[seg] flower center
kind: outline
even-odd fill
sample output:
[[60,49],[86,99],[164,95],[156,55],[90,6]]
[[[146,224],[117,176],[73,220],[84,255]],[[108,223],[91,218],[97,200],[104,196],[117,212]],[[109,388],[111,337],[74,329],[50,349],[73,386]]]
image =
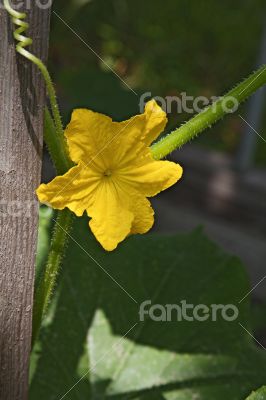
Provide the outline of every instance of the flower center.
[[110,177],[112,175],[112,171],[109,169],[108,169],[104,171],[103,175],[106,177]]

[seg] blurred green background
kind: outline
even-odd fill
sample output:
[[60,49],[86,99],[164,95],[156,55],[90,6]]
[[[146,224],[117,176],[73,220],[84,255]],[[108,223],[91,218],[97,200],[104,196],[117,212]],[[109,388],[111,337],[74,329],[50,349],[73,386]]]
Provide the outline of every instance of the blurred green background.
[[[59,94],[60,100],[64,113],[65,123],[69,120],[71,110],[76,107],[87,107],[110,115],[114,118],[120,120],[139,112],[139,98],[131,91],[106,67],[105,62],[139,95],[149,90],[153,96],[177,95],[184,91],[193,96],[203,95],[208,97],[221,95],[254,70],[256,66],[265,24],[266,4],[264,0],[226,0],[222,1],[204,0],[197,1],[187,0],[148,0],[144,1],[114,0],[74,0],[70,1],[58,0],[54,3],[54,12],[52,16],[50,66]],[[221,121],[209,132],[197,139],[197,143],[232,154],[237,152],[243,129],[243,121],[235,115]],[[169,116],[168,131],[191,116],[174,114]],[[257,146],[255,161],[257,165],[265,165],[266,146]],[[266,124],[266,117],[260,132],[263,136],[263,128]],[[241,111],[245,113],[245,105]],[[64,20],[68,28],[60,19]]]

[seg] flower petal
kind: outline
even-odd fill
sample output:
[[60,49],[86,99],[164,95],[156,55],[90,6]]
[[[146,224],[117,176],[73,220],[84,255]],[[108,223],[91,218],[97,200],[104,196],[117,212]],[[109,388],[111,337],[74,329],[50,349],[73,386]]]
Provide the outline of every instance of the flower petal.
[[39,201],[43,203],[47,203],[53,208],[61,210],[67,207],[78,216],[82,216],[84,211],[93,201],[93,195],[99,183],[99,177],[93,171],[81,164],[80,164],[70,169],[64,176],[58,176],[49,183],[47,184],[41,184],[36,191]]
[[146,103],[145,110],[146,124],[143,139],[148,147],[151,143],[164,131],[167,121],[167,115],[162,109],[156,102],[155,100],[152,100]]
[[110,117],[85,109],[77,109],[73,111],[70,123],[67,127],[65,133],[68,143],[70,156],[73,161],[77,163],[81,160],[96,170],[101,171],[114,168],[116,165],[128,163],[142,151],[149,146],[152,141],[155,140],[165,127],[167,120],[166,114],[157,104],[153,99],[146,104],[144,113],[133,117],[128,120],[121,122],[114,122]]
[[128,120],[119,123],[120,130],[123,135],[121,136],[120,145],[117,161],[120,167],[129,164],[138,158],[148,156],[150,151],[148,147],[163,131],[167,122],[167,118],[166,114],[156,102],[155,100],[151,100],[146,104],[144,113],[133,117]]
[[85,109],[75,109],[72,114],[71,120],[66,129],[65,134],[68,144],[70,156],[73,161],[77,163],[81,160],[86,164],[97,170],[109,167],[106,161],[110,158],[110,154],[108,151],[115,135],[115,131],[112,120],[108,116]]
[[123,192],[123,190],[113,182],[111,178],[105,178],[102,182],[98,189],[93,206],[89,207],[87,210],[88,215],[92,218],[89,223],[90,227],[96,238],[106,250],[110,251],[114,250],[121,241],[123,241],[130,232],[132,223],[134,217],[133,213],[129,210],[129,204],[130,200],[127,194]]
[[154,223],[154,211],[151,206],[150,202],[144,196],[138,195],[140,196],[134,196],[132,199],[132,211],[134,214],[134,218],[131,229],[130,234],[143,234],[149,231],[153,225]]
[[139,166],[135,165],[135,166],[128,167],[120,171],[119,178],[124,182],[128,184],[141,193],[147,197],[152,197],[176,183],[182,176],[183,170],[181,166],[173,162],[167,161],[155,161],[150,158],[149,162],[143,163],[145,164]]

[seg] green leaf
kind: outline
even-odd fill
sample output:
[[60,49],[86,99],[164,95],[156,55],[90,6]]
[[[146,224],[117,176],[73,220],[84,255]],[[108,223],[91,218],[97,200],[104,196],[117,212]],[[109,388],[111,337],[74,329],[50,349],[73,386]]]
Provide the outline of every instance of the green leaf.
[[248,400],[265,400],[266,398],[266,386],[264,386],[258,390],[257,391],[252,393],[247,399]]
[[[250,392],[264,383],[266,379],[265,364],[265,355],[253,345],[245,329],[250,330],[248,301],[242,299],[249,291],[247,276],[239,259],[227,255],[211,242],[198,230],[191,234],[170,236],[150,235],[130,238],[112,253],[105,253],[89,232],[86,219],[78,219],[72,235],[73,239],[64,262],[59,295],[51,322],[43,328],[39,345],[41,350],[32,380],[30,398],[43,400],[76,399],[134,399],[201,400],[243,400]],[[175,314],[171,322],[155,321],[148,319],[140,322],[139,309],[142,302],[150,299],[153,305],[179,304],[183,300],[192,305],[232,304],[238,307],[240,316],[234,321],[225,321],[218,312],[217,321],[177,321]]]

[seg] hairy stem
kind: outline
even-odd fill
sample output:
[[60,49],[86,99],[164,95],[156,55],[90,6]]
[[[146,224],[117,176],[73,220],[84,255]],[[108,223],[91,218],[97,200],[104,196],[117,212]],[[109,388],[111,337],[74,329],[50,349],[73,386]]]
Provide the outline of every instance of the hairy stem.
[[62,140],[61,135],[58,135],[55,126],[54,122],[50,113],[46,107],[45,111],[44,126],[44,138],[50,154],[56,169],[58,175],[62,175],[65,173],[74,165],[70,158],[69,159],[68,151],[65,140]]
[[58,216],[56,220],[46,267],[40,281],[40,283],[36,290],[35,295],[33,311],[32,344],[34,342],[38,335],[42,320],[48,306],[56,284],[57,277],[68,240],[68,232],[71,230],[73,215],[68,209],[58,212]]
[[220,98],[210,106],[184,124],[180,127],[161,139],[150,148],[155,159],[161,159],[176,149],[180,147],[192,139],[200,133],[222,118],[227,114],[233,112],[236,105],[241,103],[266,83],[266,66],[263,66],[229,92],[224,96]]

